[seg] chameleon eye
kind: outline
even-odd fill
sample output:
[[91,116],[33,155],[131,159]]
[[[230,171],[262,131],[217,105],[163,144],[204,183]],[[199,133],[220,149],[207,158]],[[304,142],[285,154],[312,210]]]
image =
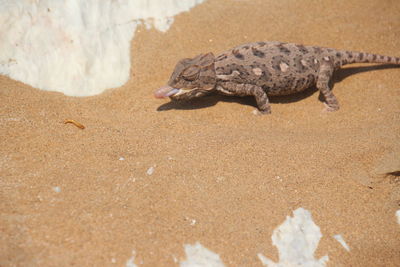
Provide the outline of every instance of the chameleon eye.
[[194,65],[187,67],[184,71],[183,69],[182,75],[183,79],[190,81],[193,81],[197,79],[199,75],[200,71],[200,68],[198,66]]

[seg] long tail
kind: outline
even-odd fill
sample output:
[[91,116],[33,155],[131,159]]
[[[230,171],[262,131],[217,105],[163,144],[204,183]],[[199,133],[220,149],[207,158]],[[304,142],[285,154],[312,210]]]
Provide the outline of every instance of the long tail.
[[341,64],[339,65],[343,65],[355,63],[379,63],[396,64],[400,64],[400,57],[385,56],[383,55],[374,54],[362,52],[346,51],[338,51],[337,56],[338,57]]

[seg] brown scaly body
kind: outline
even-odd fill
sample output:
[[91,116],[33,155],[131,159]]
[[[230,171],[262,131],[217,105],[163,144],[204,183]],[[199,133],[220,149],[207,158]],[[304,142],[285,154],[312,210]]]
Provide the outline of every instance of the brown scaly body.
[[329,88],[329,82],[335,70],[346,64],[357,63],[379,63],[400,64],[400,58],[360,52],[345,51],[319,47],[298,45],[290,43],[272,42],[259,42],[241,45],[220,54],[216,57],[211,53],[200,55],[192,59],[184,59],[178,62],[167,86],[161,88],[155,92],[155,96],[160,98],[169,96],[172,100],[180,100],[203,96],[212,92],[217,92],[225,95],[240,96],[255,96],[260,113],[271,113],[268,95],[287,95],[302,91],[314,85],[318,88],[325,98],[328,111],[334,111],[339,109],[338,101]]

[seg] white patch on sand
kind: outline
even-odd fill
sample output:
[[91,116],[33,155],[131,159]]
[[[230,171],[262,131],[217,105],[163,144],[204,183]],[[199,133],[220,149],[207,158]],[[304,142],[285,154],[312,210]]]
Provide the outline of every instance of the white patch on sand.
[[198,241],[196,244],[192,245],[185,245],[186,260],[182,262],[180,262],[180,267],[223,267],[225,266],[221,260],[218,254],[215,253],[202,246]]
[[54,187],[53,186],[53,190],[57,193],[60,193],[61,192],[61,188],[58,186]]
[[153,166],[149,168],[146,173],[148,174],[146,175],[152,175],[154,173],[155,169]]
[[127,260],[129,261],[127,261],[125,266],[128,267],[136,267],[138,266],[134,263],[136,255],[136,253],[134,249],[132,252],[132,257]]
[[60,92],[72,96],[87,96],[99,94],[108,88],[119,87],[128,81],[130,73],[130,43],[139,24],[144,24],[148,29],[152,26],[161,31],[166,32],[173,22],[173,16],[203,2],[205,0],[187,0],[183,1],[169,0],[84,0],[43,0],[39,1],[25,0],[0,0],[0,73],[40,89]]
[[334,235],[333,238],[337,240],[347,251],[350,251],[350,247],[348,245],[345,241],[343,237],[339,234],[338,235]]
[[264,266],[273,267],[300,266],[324,267],[329,259],[327,255],[318,260],[314,258],[314,253],[322,236],[320,229],[313,221],[310,212],[302,208],[299,208],[293,212],[294,216],[293,217],[287,216],[285,222],[275,229],[272,236],[272,244],[277,247],[279,251],[279,262],[276,263],[259,253],[258,256]]
[[400,223],[400,211],[399,209],[396,213],[397,221],[399,225]]

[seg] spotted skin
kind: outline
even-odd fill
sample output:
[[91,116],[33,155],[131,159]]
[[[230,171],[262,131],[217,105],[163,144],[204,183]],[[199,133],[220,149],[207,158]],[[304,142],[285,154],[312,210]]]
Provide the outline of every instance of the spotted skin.
[[330,89],[329,83],[335,70],[347,64],[356,63],[379,63],[400,64],[400,58],[360,52],[345,51],[328,48],[300,45],[291,43],[273,42],[258,42],[241,45],[215,56],[211,53],[200,55],[192,59],[181,60],[177,65],[168,84],[172,88],[182,89],[177,93],[169,96],[172,100],[180,100],[203,96],[213,92],[233,96],[254,96],[260,113],[266,114],[271,112],[268,96],[277,96],[294,94],[315,85],[324,97],[327,111],[335,111],[339,109],[338,101]]

